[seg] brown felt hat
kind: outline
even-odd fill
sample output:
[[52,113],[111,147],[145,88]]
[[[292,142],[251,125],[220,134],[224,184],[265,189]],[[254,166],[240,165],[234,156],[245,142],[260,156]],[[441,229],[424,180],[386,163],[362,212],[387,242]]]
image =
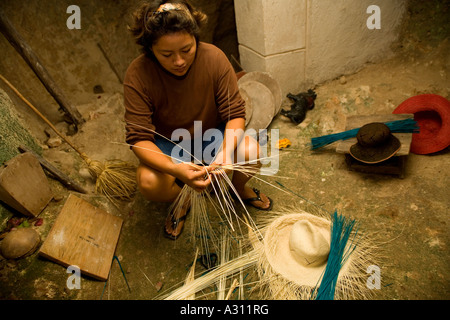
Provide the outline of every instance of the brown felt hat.
[[378,163],[386,160],[392,157],[400,150],[401,144],[397,138],[391,134],[389,127],[383,123],[374,122],[362,126],[359,130],[356,137],[358,142],[350,147],[350,153],[352,157],[359,161],[370,164]]

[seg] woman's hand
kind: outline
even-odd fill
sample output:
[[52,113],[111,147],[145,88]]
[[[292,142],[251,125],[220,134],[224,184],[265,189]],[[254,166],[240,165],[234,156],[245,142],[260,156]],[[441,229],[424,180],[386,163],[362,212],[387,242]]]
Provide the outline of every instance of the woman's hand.
[[212,181],[218,180],[222,178],[224,174],[229,175],[232,171],[232,162],[231,157],[227,157],[221,152],[219,152],[215,158],[215,161],[208,166],[207,169],[210,175],[210,180],[212,175],[213,177]]
[[234,161],[236,149],[244,137],[245,123],[245,118],[236,118],[227,122],[226,124],[223,143],[220,150],[217,154],[214,161],[209,167],[223,170],[226,174],[230,174],[233,170],[232,166]]
[[207,172],[208,168],[204,166],[197,165],[192,163],[179,163],[174,166],[173,173],[174,176],[198,192],[201,192],[206,189],[211,182],[211,180]]
[[219,168],[223,170],[227,173],[230,173],[232,170],[233,160],[233,154],[226,154],[222,151],[219,151],[210,166],[211,167]]

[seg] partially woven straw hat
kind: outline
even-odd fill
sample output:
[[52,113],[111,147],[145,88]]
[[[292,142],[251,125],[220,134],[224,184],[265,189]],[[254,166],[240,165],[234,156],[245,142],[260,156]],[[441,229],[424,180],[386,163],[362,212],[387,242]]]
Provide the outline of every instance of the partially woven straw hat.
[[266,232],[264,244],[267,260],[275,271],[289,280],[301,285],[316,286],[325,268],[330,248],[330,221],[308,214],[291,214],[277,219],[271,223]]
[[[321,285],[328,262],[331,240],[331,231],[333,224],[332,216],[322,215],[314,215],[301,210],[294,212],[274,213],[274,217],[266,219],[265,226],[261,230],[263,237],[263,241],[256,241],[255,237],[250,237],[254,248],[259,252],[258,269],[260,280],[259,288],[261,288],[265,299],[289,300],[300,299],[308,300],[315,299],[318,290]],[[366,272],[368,266],[374,263],[373,246],[366,236],[359,235],[356,239],[353,234],[345,245],[345,251],[349,253],[342,262],[342,266],[338,270],[334,299],[366,299],[372,294],[366,284],[368,276]]]

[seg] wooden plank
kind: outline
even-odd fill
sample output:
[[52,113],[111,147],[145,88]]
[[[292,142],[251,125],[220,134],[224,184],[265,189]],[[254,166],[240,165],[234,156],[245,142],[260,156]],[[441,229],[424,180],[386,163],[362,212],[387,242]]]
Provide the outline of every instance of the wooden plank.
[[114,253],[119,237],[123,221],[120,217],[116,217],[101,209],[96,207],[72,194],[71,193],[57,218],[42,246],[39,253],[42,256],[65,266],[75,265],[80,268],[81,273],[85,274],[99,280],[106,281],[108,277]]
[[[351,116],[347,118],[345,130],[349,130],[362,127],[363,125],[374,122],[387,122],[399,120],[403,120],[411,118],[415,118],[413,114],[387,114],[385,115],[375,115]],[[410,154],[410,147],[412,139],[412,133],[393,133],[393,135],[399,139],[401,143],[401,147],[399,151],[395,156],[402,156]],[[346,140],[338,142],[336,146],[336,153],[348,154],[351,146],[357,142],[357,138],[351,138]]]
[[405,174],[405,169],[407,156],[403,156],[393,157],[387,160],[380,163],[373,164],[369,164],[363,163],[355,159],[351,155],[345,154],[346,162],[350,170],[364,173],[383,174],[396,175],[403,179]]
[[45,174],[37,159],[32,154],[21,154],[6,162],[0,169],[0,200],[4,202],[11,207],[23,214],[30,217],[37,217],[53,198],[53,194]]

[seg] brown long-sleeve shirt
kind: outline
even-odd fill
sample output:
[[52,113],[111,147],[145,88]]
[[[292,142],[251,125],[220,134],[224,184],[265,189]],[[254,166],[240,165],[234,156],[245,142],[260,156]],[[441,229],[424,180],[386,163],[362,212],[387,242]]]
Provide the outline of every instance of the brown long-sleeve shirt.
[[202,131],[217,127],[219,123],[226,122],[235,118],[245,118],[245,103],[239,93],[236,75],[230,63],[224,53],[214,45],[199,42],[195,59],[188,73],[182,77],[176,77],[165,70],[155,61],[144,55],[137,57],[129,66],[124,79],[124,101],[125,105],[126,137],[127,143],[132,144],[145,140],[154,141],[154,135],[149,128],[170,139],[173,131],[180,128],[186,128],[193,137],[194,129],[194,121],[202,121]]

